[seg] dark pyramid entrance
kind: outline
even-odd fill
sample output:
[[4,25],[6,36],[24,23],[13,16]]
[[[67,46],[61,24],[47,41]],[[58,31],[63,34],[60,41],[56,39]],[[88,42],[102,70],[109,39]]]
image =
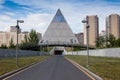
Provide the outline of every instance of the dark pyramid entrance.
[[61,50],[55,50],[54,53],[54,55],[62,55],[63,51]]

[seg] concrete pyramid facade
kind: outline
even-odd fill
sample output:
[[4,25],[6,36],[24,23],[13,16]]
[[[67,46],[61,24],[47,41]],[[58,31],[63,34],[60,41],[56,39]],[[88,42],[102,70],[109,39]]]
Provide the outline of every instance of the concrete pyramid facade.
[[71,43],[72,42],[74,44],[79,44],[79,43],[76,37],[75,36],[67,23],[67,22],[64,17],[59,8],[58,10],[52,21],[48,27],[48,28],[45,33],[42,39],[42,40],[46,41],[50,43],[59,43],[57,42],[62,43]]

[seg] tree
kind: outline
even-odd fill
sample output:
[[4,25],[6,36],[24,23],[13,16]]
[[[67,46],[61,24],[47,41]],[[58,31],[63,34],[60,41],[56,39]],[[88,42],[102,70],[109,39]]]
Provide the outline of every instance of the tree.
[[36,51],[37,50],[38,51],[39,50],[39,46],[38,45],[39,39],[35,30],[32,29],[30,33],[28,34],[30,35],[25,35],[24,38],[24,42],[23,40],[20,46],[21,49],[26,50],[32,50]]
[[95,43],[96,41],[96,47],[98,47],[103,48],[105,44],[105,40],[106,41],[104,37],[105,36],[100,36],[96,39]]
[[15,46],[13,42],[13,41],[12,37],[11,40],[9,42],[9,48],[15,48]]
[[96,40],[96,47],[103,48],[104,47],[108,47],[106,48],[111,47],[120,47],[120,38],[116,39],[114,35],[113,34],[109,34],[111,35],[104,37],[106,36],[99,36]]
[[24,39],[24,43],[28,43],[29,41],[28,42],[28,38],[27,34],[25,34]]
[[119,37],[116,41],[117,48],[118,47],[120,47],[120,39]]
[[35,30],[33,30],[33,28],[29,34],[29,38],[28,36],[29,43],[34,44],[38,44],[39,40],[39,39]]
[[4,44],[2,44],[0,48],[5,49],[7,49],[7,46]]
[[110,47],[115,47],[116,45],[116,39],[113,34],[110,34],[107,41],[109,42]]

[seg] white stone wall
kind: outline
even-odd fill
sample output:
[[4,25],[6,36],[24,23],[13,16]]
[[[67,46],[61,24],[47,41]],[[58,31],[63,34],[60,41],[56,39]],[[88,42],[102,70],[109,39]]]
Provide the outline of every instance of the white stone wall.
[[[89,51],[90,56],[95,56],[108,57],[119,57],[120,59],[120,48],[110,48],[106,49],[102,49],[90,50]],[[73,52],[69,52],[65,55],[87,55],[87,51],[86,50],[84,51],[79,51]]]

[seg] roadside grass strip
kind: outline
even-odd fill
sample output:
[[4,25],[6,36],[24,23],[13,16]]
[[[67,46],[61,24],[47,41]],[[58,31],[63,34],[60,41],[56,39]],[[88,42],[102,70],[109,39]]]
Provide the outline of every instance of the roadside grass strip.
[[94,57],[90,56],[89,59],[89,67],[88,68],[86,67],[87,61],[87,57],[85,56],[80,56],[76,55],[78,56],[65,56],[68,58],[73,60],[84,67],[88,69],[97,75],[103,78],[103,80],[120,80],[120,58],[115,58],[101,57]]
[[2,75],[6,73],[17,69],[31,64],[34,63],[36,63],[45,59],[49,57],[50,56],[34,56],[30,57],[22,57],[18,58],[18,63],[19,67],[16,66],[16,58],[0,58],[0,75]]

